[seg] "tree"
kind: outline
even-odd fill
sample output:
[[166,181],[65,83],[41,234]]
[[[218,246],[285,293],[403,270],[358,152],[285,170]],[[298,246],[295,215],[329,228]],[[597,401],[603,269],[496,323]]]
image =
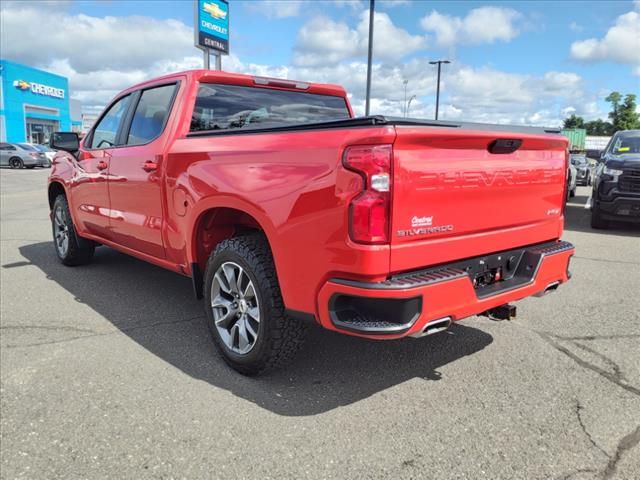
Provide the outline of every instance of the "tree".
[[613,91],[604,99],[612,105],[612,111],[608,114],[612,124],[612,133],[621,130],[637,129],[640,128],[640,115],[636,110],[636,94],[627,94],[622,102],[622,96],[618,91]]
[[572,114],[572,115],[564,120],[564,123],[563,128],[567,129],[584,128],[584,119],[581,117],[574,114]]
[[587,122],[583,125],[587,132],[587,135],[600,136],[608,136],[612,135],[613,131],[613,126],[608,122],[598,119],[596,120]]

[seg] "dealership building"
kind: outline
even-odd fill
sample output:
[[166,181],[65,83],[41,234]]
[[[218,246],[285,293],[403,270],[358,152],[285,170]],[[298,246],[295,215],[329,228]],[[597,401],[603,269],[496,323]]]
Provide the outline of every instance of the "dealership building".
[[46,142],[52,132],[77,130],[81,129],[80,104],[69,99],[68,78],[6,60],[0,59],[0,141],[15,143],[19,142],[42,143]]

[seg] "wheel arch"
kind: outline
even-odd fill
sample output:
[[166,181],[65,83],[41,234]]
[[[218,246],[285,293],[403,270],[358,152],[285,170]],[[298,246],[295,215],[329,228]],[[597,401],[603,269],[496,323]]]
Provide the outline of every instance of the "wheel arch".
[[54,203],[57,196],[61,194],[68,198],[66,191],[62,183],[56,180],[57,181],[51,181],[48,186],[48,196],[49,208],[52,209]]
[[243,205],[232,201],[228,202],[222,201],[201,206],[192,223],[190,230],[190,238],[187,255],[190,266],[194,289],[197,297],[202,296],[202,276],[208,259],[211,253],[220,242],[226,239],[243,234],[255,232],[263,234],[271,251],[277,272],[277,257],[273,247],[275,232],[275,228],[263,212],[253,205]]

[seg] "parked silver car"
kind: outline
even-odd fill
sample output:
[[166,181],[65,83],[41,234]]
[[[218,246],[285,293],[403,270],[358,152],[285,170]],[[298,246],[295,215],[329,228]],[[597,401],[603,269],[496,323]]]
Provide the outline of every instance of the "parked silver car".
[[45,152],[44,152],[36,145],[28,143],[19,143],[15,145],[29,152],[34,152],[38,154],[39,163],[37,166],[43,167],[47,167],[47,168],[51,166],[51,164]]
[[577,184],[587,186],[591,185],[592,179],[593,170],[585,154],[571,154],[570,160],[572,165],[576,168],[577,172]]
[[43,153],[31,148],[24,148],[17,144],[4,143],[0,143],[0,166],[8,166],[12,168],[27,168],[31,169],[35,167],[43,164],[43,156],[46,162],[46,157]]

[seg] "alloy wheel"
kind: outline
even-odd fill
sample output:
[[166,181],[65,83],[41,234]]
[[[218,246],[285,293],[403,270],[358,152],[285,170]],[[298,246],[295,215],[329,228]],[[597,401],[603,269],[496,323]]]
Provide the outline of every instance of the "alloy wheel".
[[260,307],[254,284],[245,270],[239,265],[233,262],[225,262],[219,267],[214,276],[211,291],[211,306],[216,329],[225,345],[233,352],[239,354],[247,354],[255,345],[258,337],[260,322]]
[[60,256],[64,258],[67,254],[69,247],[69,237],[70,233],[67,218],[62,206],[58,206],[54,212],[54,234],[55,246]]

